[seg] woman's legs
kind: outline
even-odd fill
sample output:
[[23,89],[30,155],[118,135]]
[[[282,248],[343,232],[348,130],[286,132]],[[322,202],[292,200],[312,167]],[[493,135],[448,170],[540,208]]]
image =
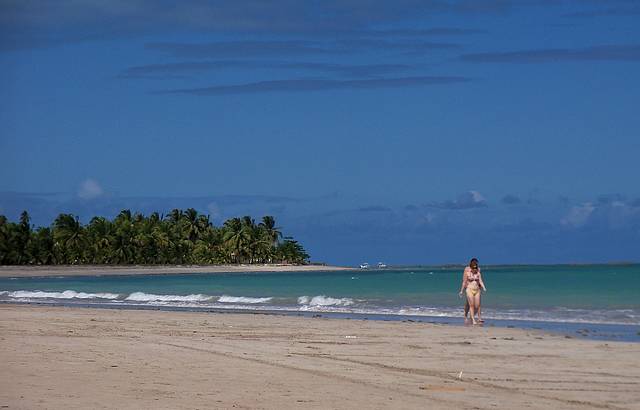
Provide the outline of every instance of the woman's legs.
[[467,288],[467,302],[469,306],[470,311],[470,315],[473,324],[477,324],[475,317],[475,301],[474,303],[475,297],[472,291],[471,290]]
[[474,297],[474,308],[476,313],[477,311],[478,321],[482,323],[481,314],[481,293],[479,289],[477,293]]
[[468,323],[468,316],[470,308],[470,303],[469,305],[468,297],[465,297],[464,315],[465,320],[465,324]]

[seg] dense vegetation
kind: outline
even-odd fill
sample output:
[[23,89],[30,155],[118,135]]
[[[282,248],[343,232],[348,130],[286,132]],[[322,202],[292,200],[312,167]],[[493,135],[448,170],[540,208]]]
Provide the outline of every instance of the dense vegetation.
[[4,216],[0,214],[0,265],[94,264],[211,264],[234,263],[287,263],[302,264],[308,261],[309,256],[298,242],[289,237],[283,239],[273,217],[266,215],[258,225],[250,216],[229,219],[220,227],[214,227],[207,215],[200,214],[191,208],[185,211],[174,209],[165,217],[155,212],[147,217],[138,213],[133,214],[128,210],[123,210],[112,220],[102,217],[94,217],[87,225],[83,225],[76,216],[69,214],[60,214],[50,227],[33,228],[28,214],[25,210],[17,223],[11,222]]

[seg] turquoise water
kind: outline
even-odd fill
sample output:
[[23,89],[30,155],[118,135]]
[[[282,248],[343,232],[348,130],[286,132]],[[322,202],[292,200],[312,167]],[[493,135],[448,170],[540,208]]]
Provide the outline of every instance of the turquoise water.
[[[356,313],[442,317],[461,317],[463,301],[458,297],[462,268],[430,267],[409,267],[362,271],[326,272],[250,273],[124,276],[33,278],[0,278],[0,301],[9,302],[86,303],[128,307],[143,306],[318,312]],[[640,265],[589,265],[579,266],[560,265],[556,266],[482,266],[483,277],[488,290],[482,298],[483,316],[488,319],[635,325],[640,325],[640,300],[633,286],[640,277]]]

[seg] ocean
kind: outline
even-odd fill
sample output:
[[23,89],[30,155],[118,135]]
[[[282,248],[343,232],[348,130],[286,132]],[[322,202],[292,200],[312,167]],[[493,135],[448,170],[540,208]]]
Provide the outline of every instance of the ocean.
[[[0,278],[0,303],[37,303],[92,306],[116,308],[145,308],[228,311],[259,311],[384,320],[407,320],[462,324],[462,309],[464,300],[458,297],[463,269],[459,267],[422,266],[335,272],[234,273],[162,275]],[[482,295],[482,311],[486,326],[509,326],[546,329],[572,335],[607,340],[640,341],[640,299],[632,285],[640,279],[640,264],[623,265],[554,265],[482,266],[483,278],[488,291]]]

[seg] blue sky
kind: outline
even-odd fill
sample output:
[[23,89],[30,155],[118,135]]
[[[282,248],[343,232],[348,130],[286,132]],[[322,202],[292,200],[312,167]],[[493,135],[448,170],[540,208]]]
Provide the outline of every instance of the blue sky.
[[283,227],[306,245],[314,260],[350,264],[381,259],[389,263],[442,263],[466,261],[471,255],[487,262],[600,262],[639,259],[640,239],[640,134],[640,2],[620,0],[442,1],[337,1],[309,2],[141,1],[0,2],[0,151],[0,212],[14,220],[22,209],[30,210],[37,225],[48,224],[58,212],[73,212],[84,218],[97,214],[112,216],[123,206],[141,212],[193,206],[218,220],[244,214],[273,214]]

